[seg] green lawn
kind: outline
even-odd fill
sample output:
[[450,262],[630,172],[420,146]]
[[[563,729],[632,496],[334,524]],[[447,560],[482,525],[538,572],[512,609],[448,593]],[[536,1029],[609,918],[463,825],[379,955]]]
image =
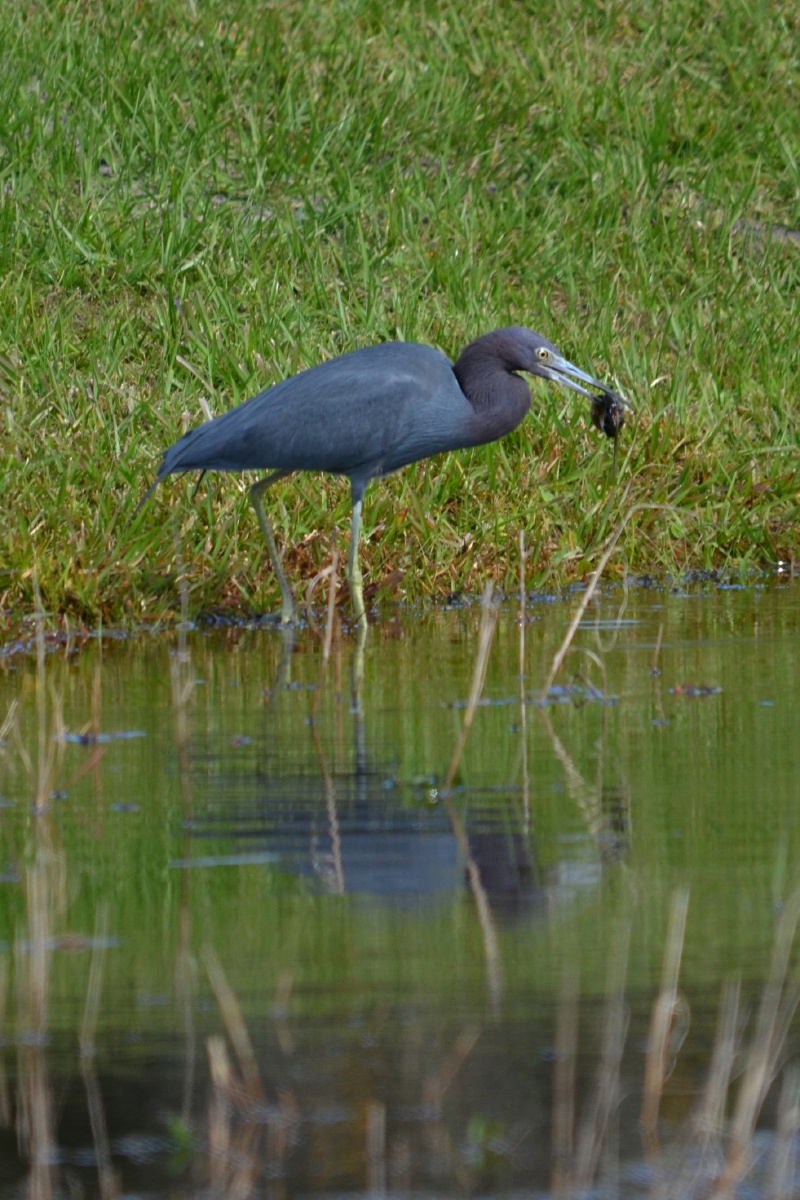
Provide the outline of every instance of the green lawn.
[[[193,499],[194,480],[170,478],[134,518],[164,448],[202,418],[202,401],[218,413],[286,375],[358,345],[398,338],[434,343],[453,356],[471,338],[501,324],[523,323],[544,332],[576,363],[616,384],[637,406],[620,439],[615,480],[611,445],[591,428],[588,401],[537,383],[531,416],[503,443],[415,466],[368,491],[362,559],[367,583],[402,578],[405,595],[436,597],[492,579],[510,590],[518,578],[518,531],[527,535],[529,585],[555,587],[590,570],[623,514],[635,503],[672,505],[636,513],[619,544],[614,570],[752,569],[797,556],[800,504],[797,383],[800,376],[800,244],[772,227],[800,228],[800,16],[789,2],[554,3],[387,4],[373,0],[300,3],[151,2],[1,3],[0,176],[0,608],[8,627],[30,610],[37,576],[48,611],[83,621],[121,622],[165,615],[176,606],[181,563],[193,611],[222,606],[244,611],[276,609],[279,598],[241,476],[207,476]],[[331,530],[346,534],[350,500],[346,481],[303,475],[276,487],[269,504],[291,579],[308,581],[329,559]]]

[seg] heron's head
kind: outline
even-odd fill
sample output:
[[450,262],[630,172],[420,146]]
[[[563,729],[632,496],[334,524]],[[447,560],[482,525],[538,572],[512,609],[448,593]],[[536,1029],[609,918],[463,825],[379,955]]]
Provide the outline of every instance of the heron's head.
[[623,423],[625,411],[632,409],[630,403],[606,385],[563,357],[555,346],[545,337],[525,327],[511,327],[497,331],[508,370],[524,372],[545,379],[592,399],[594,423],[610,437],[616,437]]

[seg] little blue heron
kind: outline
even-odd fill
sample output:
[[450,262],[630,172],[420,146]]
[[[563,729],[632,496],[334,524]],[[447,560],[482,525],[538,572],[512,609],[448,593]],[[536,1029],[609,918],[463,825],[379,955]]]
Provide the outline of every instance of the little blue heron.
[[295,603],[261,499],[268,486],[295,471],[321,471],[350,477],[353,509],[347,575],[357,622],[366,622],[358,549],[363,499],[368,482],[438,453],[492,443],[517,427],[531,407],[530,387],[516,372],[525,372],[566,386],[592,399],[594,423],[610,437],[616,437],[628,405],[621,397],[564,358],[548,339],[524,327],[508,327],[491,332],[468,344],[454,364],[434,347],[402,342],[372,345],[329,360],[280,382],[224,414],[192,430],[165,451],[153,488],[169,474],[197,470],[268,470],[272,472],[251,486],[250,495],[282,594],[281,620],[285,625],[297,619]]

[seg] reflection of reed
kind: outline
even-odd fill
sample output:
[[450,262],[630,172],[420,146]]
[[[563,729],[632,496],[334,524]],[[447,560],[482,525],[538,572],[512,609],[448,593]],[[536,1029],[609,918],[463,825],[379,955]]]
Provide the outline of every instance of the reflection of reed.
[[[325,879],[334,894],[344,894],[345,886],[338,807],[335,784],[316,726],[318,706],[323,693],[323,685],[327,671],[336,623],[335,605],[338,576],[339,553],[336,544],[335,530],[332,536],[332,561],[330,567],[323,569],[309,586],[307,600],[308,614],[311,621],[311,596],[313,588],[318,580],[328,577],[328,591],[327,612],[319,677],[312,697],[309,715],[309,722],[311,735],[324,789],[328,830],[331,846],[331,869],[317,852],[316,837],[312,835],[310,857],[315,872]],[[366,633],[366,624],[362,623],[359,627],[361,643]],[[357,689],[354,680],[353,708],[357,703]],[[360,688],[361,676],[357,681]]]
[[[472,1133],[494,1098],[481,1086],[477,1031],[452,1032],[438,1064],[426,1041],[422,1079],[400,1079],[418,1103],[418,1119],[398,1118],[397,1078],[355,1078],[360,1042],[342,1069],[312,1064],[300,1029],[298,1061],[290,1086],[274,1062],[295,1053],[289,1010],[293,979],[287,971],[279,976],[272,1010],[279,1051],[268,1057],[246,1028],[241,1005],[220,966],[207,956],[206,963],[222,1017],[206,1044],[211,1084],[207,1113],[198,1107],[198,1084],[190,1052],[184,1079],[183,1120],[192,1135],[195,1193],[244,1198],[254,1193],[279,1199],[295,1189],[293,1172],[327,1165],[335,1139],[348,1140],[350,1162],[356,1157],[369,1194],[434,1191],[427,1182],[434,1174],[443,1192],[456,1185],[470,1194],[486,1191],[477,1160],[481,1133]],[[726,985],[707,1083],[674,1155],[659,1131],[680,1018],[688,1014],[678,988],[687,905],[678,895],[665,945],[664,969],[649,1034],[640,1123],[651,1157],[654,1197],[689,1194],[703,1171],[710,1194],[731,1197],[751,1170],[756,1148],[755,1125],[780,1074],[799,991],[791,970],[800,901],[789,900],[777,928],[772,964],[749,1043],[745,1037],[739,985]],[[53,1083],[56,1073],[47,1048],[58,1014],[51,997],[63,994],[60,959],[54,979],[53,947],[60,944],[67,893],[67,867],[49,797],[58,780],[58,715],[47,708],[42,652],[38,698],[38,763],[30,769],[33,815],[26,824],[27,848],[21,875],[26,916],[15,937],[17,1092],[11,1096],[0,1072],[0,1121],[17,1120],[20,1152],[31,1166],[27,1183],[30,1200],[48,1200],[80,1187],[79,1169],[61,1167]],[[588,1051],[579,1044],[582,999],[577,964],[567,967],[557,1009],[553,1074],[553,1191],[563,1200],[591,1188],[615,1155],[615,1118],[621,1094],[621,1057],[626,1034],[625,969],[627,947],[624,928],[609,960],[601,1046],[593,1088],[585,1088],[579,1065]],[[99,907],[75,1072],[82,1074],[101,1198],[110,1200],[120,1189],[111,1154],[113,1126],[106,1121],[95,1047],[104,998],[101,988],[108,915]],[[794,1153],[800,1118],[800,1075],[790,1068],[783,1075],[765,1191],[770,1198],[792,1195]],[[468,872],[479,856],[474,840],[471,850],[455,807],[451,806],[482,930],[489,993],[497,1006],[502,984],[499,946],[488,901],[494,894],[482,871]],[[178,1004],[191,1048],[198,990],[191,948],[191,872],[182,872],[176,971]],[[557,754],[585,819],[599,841],[609,840],[608,792],[583,780],[564,746],[556,739]],[[295,1096],[315,1069],[315,1085],[337,1101],[344,1092],[356,1098],[329,1142],[316,1108],[320,1097],[309,1089],[301,1105]],[[187,656],[176,697],[175,735],[185,754],[184,804],[190,803],[188,764],[192,671]],[[433,1022],[387,990],[384,1011],[417,1025],[420,1042],[430,1037]],[[482,637],[473,682],[472,722],[492,641]],[[403,1035],[370,1015],[363,1020],[392,1052]],[[339,830],[334,776],[327,810],[331,837]],[[0,956],[0,1027],[5,1028],[6,965]],[[318,1017],[317,999],[304,992],[296,1008]],[[363,720],[355,711],[357,754],[363,762]],[[94,676],[93,723],[99,730],[99,676]],[[151,1115],[128,1110],[123,1117],[146,1125]],[[339,1031],[332,1027],[324,1048],[338,1048]],[[504,1042],[500,1053],[510,1061],[517,1048]],[[302,1133],[308,1137],[301,1154],[291,1157]],[[527,1099],[520,1101],[520,1123],[528,1121]],[[437,1002],[420,989],[421,1008]],[[411,1054],[401,1059],[399,1075],[409,1068]],[[623,797],[621,820],[627,832],[627,807]],[[340,1002],[336,980],[328,998]],[[531,1061],[530,1078],[542,1067]],[[93,1179],[85,1191],[99,1190]]]
[[554,656],[551,667],[540,692],[540,699],[543,704],[568,653],[586,610],[595,592],[607,564],[612,555],[621,536],[630,520],[639,512],[647,510],[672,511],[672,506],[668,505],[644,503],[634,505],[626,511],[612,534],[608,544],[599,561],[595,570],[591,575],[561,645]]
[[601,737],[598,744],[596,780],[589,783],[582,775],[569,752],[556,732],[547,710],[539,707],[538,713],[550,739],[553,750],[563,769],[568,793],[580,811],[589,833],[596,844],[601,860],[608,865],[624,860],[630,843],[630,805],[626,792],[605,787],[603,782],[605,736]]
[[187,631],[189,627],[188,612],[188,591],[181,564],[180,577],[182,618],[179,623],[177,645],[170,655],[170,672],[181,789],[184,807],[184,815],[187,821],[191,814],[189,739],[189,704],[193,696],[196,684],[191,655],[188,648]]
[[384,1197],[386,1189],[386,1105],[379,1101],[371,1100],[367,1103],[366,1114],[366,1144],[367,1190],[370,1197]]
[[555,1040],[555,1060],[551,1133],[552,1155],[552,1190],[556,1200],[569,1195],[572,1184],[572,1175],[574,1160],[574,1138],[576,1095],[576,1067],[579,1023],[579,973],[576,964],[568,961],[563,970],[558,1005]]
[[[187,637],[190,626],[189,617],[188,588],[177,533],[175,545],[181,606],[181,619],[178,625],[177,646],[170,652],[170,673],[173,711],[185,834],[184,856],[188,860],[191,855],[192,806],[189,707],[196,688],[196,677]],[[181,876],[178,933],[178,946],[175,965],[175,989],[182,1017],[185,1050],[181,1118],[185,1128],[189,1128],[195,1077],[196,1047],[194,1020],[194,1005],[196,993],[196,970],[192,947],[191,871],[182,871]]]
[[257,1128],[252,1122],[245,1122],[242,1129],[233,1132],[233,1113],[241,1104],[243,1089],[230,1061],[224,1039],[216,1036],[207,1038],[207,1048],[212,1086],[208,1117],[208,1181],[212,1196],[245,1200],[253,1191],[261,1169],[258,1161]]
[[[628,1011],[625,999],[625,985],[631,928],[629,918],[618,923],[608,960],[600,1053],[594,1083],[581,1114],[576,1093],[579,1034],[580,987],[577,967],[569,961],[564,966],[556,1027],[555,1048],[554,1101],[551,1131],[552,1147],[552,1191],[557,1200],[566,1200],[587,1194],[596,1182],[604,1160],[614,1155],[612,1133],[621,1096],[621,1069],[628,1024]],[[675,952],[669,955],[664,977],[669,980],[670,989],[678,985],[673,966]],[[662,1008],[660,997],[654,1012]],[[613,1163],[609,1173],[612,1179],[615,1173]]]
[[16,948],[17,996],[18,1012],[27,1027],[27,1037],[21,1040],[18,1049],[19,1095],[20,1104],[17,1116],[17,1133],[21,1152],[30,1164],[28,1194],[32,1200],[49,1200],[53,1193],[53,1170],[56,1143],[52,1093],[48,1071],[46,1049],[48,1026],[50,911],[52,901],[48,881],[51,856],[46,845],[40,844],[35,850],[33,862],[25,874],[25,898],[28,921],[27,948],[18,943]]
[[523,835],[527,838],[530,832],[531,823],[530,800],[530,789],[528,761],[527,720],[527,704],[525,688],[526,599],[526,556],[524,531],[519,532],[520,568],[520,596],[518,617],[519,635],[519,716],[521,740],[522,766]]
[[[45,665],[44,622],[37,589],[37,622],[36,626],[38,759],[35,772],[21,742],[19,754],[31,777],[33,800],[29,862],[23,874],[23,894],[27,927],[15,939],[17,1058],[18,1062],[16,1120],[20,1155],[29,1162],[28,1193],[30,1200],[47,1200],[63,1192],[63,1181],[58,1170],[58,1145],[54,1104],[47,1052],[50,1035],[51,966],[54,949],[65,942],[56,932],[67,907],[67,873],[65,856],[57,842],[50,815],[50,799],[56,787],[64,742],[60,696],[52,695],[52,722],[48,713]],[[107,941],[108,912],[104,906],[98,911],[84,1014],[79,1036],[81,1063],[101,1199],[110,1200],[119,1194],[118,1182],[111,1165],[111,1151],[99,1082],[94,1066],[95,1032],[99,1016],[103,957]],[[0,1115],[6,1125],[13,1110],[4,1073],[0,1090]],[[99,731],[100,699],[100,675],[95,674],[92,694],[94,732]],[[100,756],[96,751],[73,779],[96,767]]]
[[474,1182],[468,1165],[463,1159],[463,1153],[443,1121],[443,1107],[446,1096],[452,1089],[461,1070],[469,1058],[480,1036],[480,1029],[466,1029],[460,1033],[444,1059],[423,1083],[422,1097],[424,1106],[429,1115],[423,1131],[424,1142],[429,1152],[440,1165],[440,1171],[445,1178],[453,1178],[461,1188],[468,1192],[474,1191]]
[[573,1168],[573,1175],[576,1190],[581,1194],[587,1191],[597,1174],[603,1152],[609,1142],[609,1135],[614,1126],[621,1093],[620,1073],[628,1023],[628,1013],[624,994],[630,932],[629,923],[622,921],[615,932],[607,968],[606,991],[600,1053],[595,1084],[578,1135]]
[[[269,1105],[251,1039],[237,998],[213,949],[207,946],[203,958],[237,1064],[235,1068],[231,1061],[225,1040],[217,1035],[207,1038],[207,1048],[212,1087],[208,1116],[208,1181],[213,1196],[246,1200],[265,1176],[273,1182],[269,1194],[279,1200],[283,1196],[287,1157],[297,1138],[298,1108],[293,1092],[279,1088],[277,1105]],[[288,997],[289,981],[284,976],[279,982],[279,996]],[[282,1045],[291,1047],[291,1039],[285,1029]]]
[[19,1100],[17,1131],[21,1151],[30,1164],[28,1193],[32,1200],[49,1200],[53,1193],[53,1170],[56,1142],[53,1103],[46,1053],[49,1026],[48,1015],[52,945],[52,909],[57,903],[63,911],[66,900],[66,884],[63,859],[56,853],[48,809],[48,802],[54,779],[54,739],[48,737],[43,614],[36,584],[37,613],[36,624],[37,671],[38,765],[34,782],[34,813],[31,860],[24,874],[24,895],[28,937],[18,936],[15,947],[15,969],[17,984],[18,1025],[23,1022],[28,1034],[18,1042]]
[[674,894],[671,907],[669,924],[663,958],[660,992],[652,1013],[646,1060],[640,1125],[646,1150],[650,1153],[658,1152],[657,1122],[660,1100],[668,1073],[674,1063],[675,1047],[673,1032],[677,1021],[685,1037],[686,1025],[686,1006],[677,989],[684,943],[689,897],[688,891],[681,889]]
[[[725,983],[708,1076],[692,1115],[665,1150],[656,1130],[665,1087],[688,1028],[689,1008],[677,989],[689,894],[681,890],[674,895],[662,965],[661,988],[652,1010],[642,1094],[640,1127],[652,1181],[649,1194],[656,1200],[701,1194],[716,1200],[733,1200],[764,1151],[755,1147],[756,1128],[770,1094],[780,1077],[790,1026],[800,1003],[800,981],[789,971],[800,918],[800,890],[789,899],[778,923],[768,979],[763,987],[750,1046],[744,1046],[739,983]],[[576,1147],[574,1137],[578,1108],[576,1095],[579,995],[577,972],[569,965],[565,972],[557,1023],[553,1124],[553,1194],[563,1200],[586,1194],[598,1178],[602,1157],[614,1158],[611,1117],[620,1096],[620,1065],[627,1021],[624,993],[628,932],[626,924],[616,950],[611,953],[602,1045],[594,1094],[583,1120]],[[795,1196],[793,1176],[797,1134],[800,1130],[800,1070],[785,1070],[777,1106],[777,1125],[764,1171],[764,1194],[777,1198]],[[730,1121],[726,1120],[736,1064],[744,1062]],[[610,1178],[618,1174],[619,1163],[610,1162]]]
[[[213,1088],[208,1121],[208,1178],[213,1194],[222,1197],[237,1197],[243,1200],[251,1194],[261,1169],[259,1162],[259,1129],[253,1120],[247,1118],[256,1108],[265,1104],[265,1094],[252,1044],[236,997],[228,982],[218,957],[209,946],[204,953],[205,966],[229,1037],[234,1048],[239,1068],[238,1075],[231,1062],[223,1037],[214,1036],[207,1038],[207,1051]],[[237,1110],[246,1117],[241,1127],[233,1131],[233,1110]]]
[[[745,1066],[733,1115],[731,1136],[724,1175],[718,1193],[725,1196],[733,1194],[749,1168],[756,1124],[769,1092],[780,1070],[790,1026],[800,1002],[800,983],[795,974],[789,975],[800,912],[800,889],[787,901],[778,923],[767,982],[762,991],[753,1040],[744,1059]],[[779,1115],[781,1133],[774,1151],[775,1159],[773,1174],[778,1178],[782,1173],[781,1161],[786,1162],[786,1142],[797,1128],[798,1078],[796,1069],[785,1077]]]
[[336,533],[334,529],[331,539],[331,561],[330,565],[320,570],[309,583],[307,588],[305,606],[309,627],[314,634],[318,633],[314,620],[312,604],[313,593],[317,585],[327,578],[328,582],[328,594],[326,612],[326,623],[323,637],[322,656],[322,666],[323,672],[330,654],[335,624],[335,615],[336,593],[338,582],[339,553],[336,542]]
[[492,586],[489,582],[484,589],[482,614],[477,650],[468,701],[461,729],[449,763],[440,794],[464,862],[467,881],[474,900],[483,939],[488,990],[493,1008],[497,1012],[502,995],[503,987],[502,965],[499,945],[488,898],[478,866],[471,851],[464,822],[452,801],[451,792],[473,724],[476,710],[483,690],[490,651],[500,609],[492,600]]
[[96,1156],[100,1196],[102,1200],[112,1200],[120,1193],[119,1181],[112,1166],[110,1142],[102,1099],[100,1085],[95,1066],[95,1036],[99,1014],[104,959],[108,940],[108,905],[102,904],[98,911],[95,927],[95,934],[83,1020],[79,1036],[81,1070],[87,1097],[87,1104]]

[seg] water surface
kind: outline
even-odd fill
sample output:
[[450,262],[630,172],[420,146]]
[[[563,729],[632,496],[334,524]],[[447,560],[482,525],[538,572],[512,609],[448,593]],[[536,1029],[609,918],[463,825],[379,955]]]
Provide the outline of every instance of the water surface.
[[[542,702],[541,685],[579,597],[504,606],[495,632],[480,706],[450,793],[441,788],[465,715],[477,652],[481,605],[387,616],[368,633],[359,696],[352,695],[355,637],[340,633],[324,665],[320,635],[302,630],[291,655],[275,627],[196,627],[179,658],[177,633],[95,638],[49,651],[41,679],[33,656],[7,657],[0,681],[0,715],[16,703],[0,757],[0,930],[4,1043],[0,1095],[0,1194],[80,1186],[84,1194],[226,1192],[293,1195],[379,1192],[449,1195],[573,1192],[598,1179],[605,1194],[644,1195],[654,1178],[639,1128],[650,1023],[661,983],[670,914],[688,894],[670,1077],[660,1088],[658,1135],[667,1145],[682,1133],[707,1081],[724,980],[740,979],[740,1012],[753,1011],[763,997],[778,926],[798,887],[800,604],[797,586],[611,589],[590,607],[557,685]],[[759,1108],[767,1165],[779,1150],[776,1087]],[[783,1062],[796,1036],[788,1003]],[[597,1095],[609,1098],[607,1116],[598,1118]]]

